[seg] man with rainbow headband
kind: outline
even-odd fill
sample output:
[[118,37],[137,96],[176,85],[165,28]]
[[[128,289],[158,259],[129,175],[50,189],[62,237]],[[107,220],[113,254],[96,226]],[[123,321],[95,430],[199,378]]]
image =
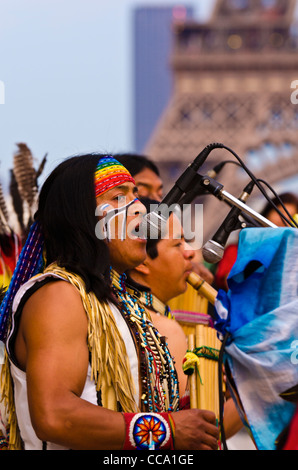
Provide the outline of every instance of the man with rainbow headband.
[[[0,340],[6,343],[6,351],[1,380],[2,396],[8,413],[10,449],[146,449],[217,449],[218,431],[213,413],[201,410],[179,410],[179,385],[173,360],[164,339],[155,328],[137,299],[126,291],[124,272],[140,264],[146,258],[146,241],[136,230],[144,213],[144,207],[136,197],[134,180],[126,169],[112,157],[90,154],[70,158],[61,163],[48,177],[41,190],[35,219],[0,310]],[[98,235],[96,227],[99,221],[97,206],[110,209],[105,213],[126,211],[125,237],[119,236],[118,217],[114,221],[114,235],[104,239]]]

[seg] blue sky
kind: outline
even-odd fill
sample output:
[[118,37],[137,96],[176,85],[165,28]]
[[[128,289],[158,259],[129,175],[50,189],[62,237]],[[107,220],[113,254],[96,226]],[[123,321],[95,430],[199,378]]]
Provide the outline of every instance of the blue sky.
[[[109,152],[133,151],[132,112],[133,99],[132,78],[132,14],[134,6],[175,5],[173,0],[74,0],[0,0],[0,80],[5,86],[5,104],[0,104],[0,180],[5,188],[16,142],[27,142],[38,162],[48,151],[48,161],[44,174],[48,174],[63,158],[76,153],[91,151]],[[191,0],[184,3],[194,7],[198,19],[205,20],[215,0]]]

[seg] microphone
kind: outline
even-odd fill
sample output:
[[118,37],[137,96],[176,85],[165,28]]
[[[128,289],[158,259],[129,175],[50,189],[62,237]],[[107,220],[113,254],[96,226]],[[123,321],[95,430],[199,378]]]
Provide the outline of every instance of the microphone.
[[[180,199],[179,204],[182,209],[183,205],[192,203],[192,202],[196,197],[201,195],[208,194],[208,192],[201,186],[198,188],[195,184],[194,187],[191,189]],[[215,178],[222,169],[227,162],[223,161],[207,172],[206,175],[213,179]]]
[[[215,234],[212,239],[206,242],[202,249],[202,254],[205,261],[212,264],[219,262],[222,258],[224,253],[225,246],[230,235],[233,231],[239,228],[247,226],[239,221],[239,217],[242,211],[238,208],[234,206],[230,211],[219,228]],[[253,189],[254,185],[252,180],[245,188],[239,198],[239,201],[246,202]]]
[[143,233],[147,233],[147,239],[149,234],[150,239],[157,239],[163,236],[166,228],[166,223],[172,211],[173,213],[173,206],[178,203],[182,195],[191,189],[194,183],[200,175],[196,174],[198,170],[203,164],[212,150],[216,148],[224,148],[223,144],[219,143],[213,143],[206,146],[198,155],[192,163],[188,166],[184,172],[178,179],[174,185],[155,210],[145,215],[143,218],[140,226]]

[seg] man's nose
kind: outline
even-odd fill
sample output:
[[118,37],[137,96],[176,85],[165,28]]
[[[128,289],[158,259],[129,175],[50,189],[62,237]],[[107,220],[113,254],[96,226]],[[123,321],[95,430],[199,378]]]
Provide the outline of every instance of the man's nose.
[[187,260],[192,260],[195,256],[195,252],[191,246],[186,242],[184,244],[184,255]]
[[134,202],[130,207],[129,214],[127,215],[134,216],[138,216],[136,215],[144,216],[147,212],[146,207],[142,204],[140,200],[136,198]]

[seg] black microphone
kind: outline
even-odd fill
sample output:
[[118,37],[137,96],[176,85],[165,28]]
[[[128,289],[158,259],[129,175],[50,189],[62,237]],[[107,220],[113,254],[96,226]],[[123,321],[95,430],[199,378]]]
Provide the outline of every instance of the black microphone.
[[[198,185],[194,184],[192,188],[180,199],[179,204],[182,209],[183,205],[192,203],[195,198],[202,195],[209,194],[202,185]],[[213,179],[218,175],[224,166],[224,165],[228,162],[224,161],[218,164],[207,172],[206,175]]]
[[[239,217],[242,212],[242,210],[234,206],[230,211],[217,231],[213,237],[213,238],[206,242],[202,249],[202,254],[205,261],[212,264],[219,262],[222,258],[224,253],[225,246],[230,235],[233,231],[238,229],[244,225],[239,221]],[[252,180],[245,188],[239,198],[240,201],[245,202],[248,198],[252,191],[254,186],[254,182]],[[244,226],[246,226],[245,222]]]
[[171,212],[174,205],[178,203],[182,195],[192,188],[193,183],[197,180],[198,176],[197,171],[203,164],[212,150],[216,148],[223,148],[223,144],[217,143],[213,143],[206,146],[195,159],[186,169],[176,182],[173,187],[164,198],[155,210],[145,215],[140,225],[140,229],[142,233],[147,234],[147,238],[157,239],[163,236],[167,220]]

